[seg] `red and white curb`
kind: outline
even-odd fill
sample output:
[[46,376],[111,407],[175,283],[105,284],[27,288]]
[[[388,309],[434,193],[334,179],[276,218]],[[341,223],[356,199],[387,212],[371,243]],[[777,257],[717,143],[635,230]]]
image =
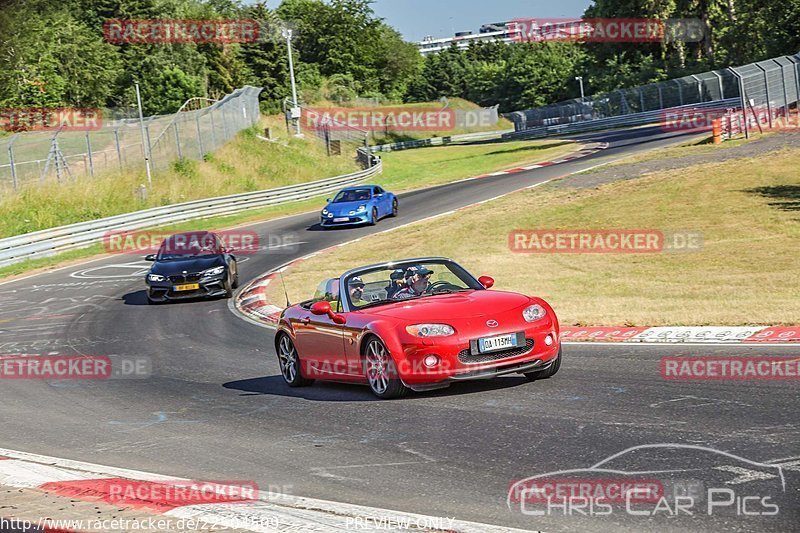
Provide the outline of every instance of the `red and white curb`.
[[621,327],[595,326],[591,327],[561,326],[561,342],[581,342],[646,343],[697,343],[728,344],[732,343],[775,344],[800,343],[800,326],[764,326],[742,327],[714,326],[666,327]]
[[609,143],[598,143],[594,145],[569,154],[561,158],[551,161],[542,162],[527,166],[519,167],[478,176],[469,179],[478,179],[518,173],[559,164],[582,158],[591,155],[609,147]]
[[152,499],[135,500],[135,495],[156,494],[167,484],[185,483],[188,487],[199,482],[185,479],[34,454],[0,448],[0,485],[23,489],[39,489],[80,501],[114,502],[110,488],[125,484],[135,488],[126,498],[124,506],[146,509],[152,512],[177,519],[189,519],[207,526],[262,532],[319,532],[406,530],[475,533],[523,532],[528,531],[492,525],[458,520],[451,517],[437,517],[260,491],[255,498],[230,500],[226,502],[180,505],[174,503],[154,505]]

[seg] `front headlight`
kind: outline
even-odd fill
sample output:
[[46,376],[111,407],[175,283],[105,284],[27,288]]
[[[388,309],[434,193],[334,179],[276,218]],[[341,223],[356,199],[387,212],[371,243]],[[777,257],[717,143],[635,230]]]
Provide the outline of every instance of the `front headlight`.
[[431,337],[439,337],[450,336],[455,333],[454,328],[445,324],[417,324],[417,325],[406,326],[406,331],[411,335],[424,338]]
[[367,206],[365,205],[361,205],[357,208],[356,212],[359,213],[364,212],[367,210]]
[[165,281],[165,277],[157,274],[148,274],[148,280],[152,282],[161,282]]
[[523,310],[523,315],[524,319],[528,322],[532,322],[538,320],[542,318],[546,315],[546,311],[540,304],[535,304],[530,306]]
[[220,275],[221,274],[225,271],[225,267],[224,266],[220,266],[204,271],[202,274],[204,277]]
[[323,209],[321,213],[324,216],[328,215],[329,211],[327,209]]

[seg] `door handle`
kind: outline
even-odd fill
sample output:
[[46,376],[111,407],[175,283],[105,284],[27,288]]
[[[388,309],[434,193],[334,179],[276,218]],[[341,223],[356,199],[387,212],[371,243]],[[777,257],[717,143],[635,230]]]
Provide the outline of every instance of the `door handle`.
[[302,318],[301,317],[300,322],[304,325],[308,325],[310,322],[310,318],[306,317]]

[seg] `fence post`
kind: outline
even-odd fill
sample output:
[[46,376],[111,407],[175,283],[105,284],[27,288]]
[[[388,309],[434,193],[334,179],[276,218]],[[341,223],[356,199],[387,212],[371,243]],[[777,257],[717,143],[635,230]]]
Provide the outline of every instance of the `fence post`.
[[700,79],[695,75],[691,75],[692,78],[696,81],[697,85],[698,96],[700,100],[700,103],[704,102],[702,90],[702,85]]
[[789,110],[789,100],[786,85],[785,71],[783,67],[777,60],[773,59],[773,61],[777,64],[780,69],[783,88],[784,101],[785,119],[788,125],[788,120],[790,115]]
[[676,84],[678,88],[679,98],[679,105],[684,105],[684,101],[683,96],[682,87],[679,80],[673,80]]
[[88,161],[88,167],[90,177],[94,177],[93,159],[92,148],[91,144],[89,131],[87,130],[85,134],[86,138],[87,149]]
[[203,145],[201,130],[200,121],[200,117],[199,113],[195,116],[196,122],[196,128],[201,161],[204,157],[205,153]]
[[212,105],[211,111],[209,113],[211,124],[211,141],[212,145],[211,148],[212,150],[216,149],[217,145],[216,139],[215,132],[216,127],[214,121],[214,110]]
[[659,84],[656,84],[658,90],[659,100],[659,109],[664,109],[663,96],[662,90],[661,83],[657,83]]
[[8,150],[12,181],[12,186],[15,191],[18,185],[15,164],[14,156],[12,146],[13,142],[14,142],[19,134],[15,134],[10,140],[7,148]]
[[772,118],[772,112],[770,100],[770,95],[768,78],[766,69],[762,68],[758,63],[754,63],[754,66],[763,72],[764,78],[764,84],[766,95],[766,101],[769,127],[771,128],[773,127]]
[[718,81],[719,88],[720,94],[720,99],[723,100],[725,99],[723,82],[722,80],[722,76],[716,71],[712,71],[713,74],[717,77]]
[[745,134],[746,139],[749,139],[749,127],[747,118],[746,103],[746,97],[744,85],[743,81],[743,77],[736,71],[732,67],[728,69],[736,78],[738,82],[740,95],[740,103],[743,117]]
[[150,138],[150,133],[149,128],[150,124],[148,123],[145,127],[145,132],[146,152],[149,156],[149,164],[155,169],[155,160],[153,156]]
[[789,59],[792,63],[792,69],[794,73],[795,85],[795,94],[797,99],[795,103],[796,105],[796,110],[798,125],[800,125],[800,73],[798,73],[798,69],[800,69],[800,60],[796,61],[790,57]]
[[179,159],[183,158],[181,145],[178,126],[178,118],[173,122],[173,125],[175,136],[177,154]]
[[115,146],[118,156],[119,165],[121,170],[123,169],[123,158],[120,145],[119,134],[119,127],[114,129]]

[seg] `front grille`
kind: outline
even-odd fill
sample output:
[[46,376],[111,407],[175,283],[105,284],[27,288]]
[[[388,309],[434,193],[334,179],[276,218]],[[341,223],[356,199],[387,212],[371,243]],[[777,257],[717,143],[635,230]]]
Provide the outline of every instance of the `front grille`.
[[526,339],[525,347],[522,346],[508,350],[473,355],[468,348],[458,353],[458,358],[461,363],[468,364],[486,363],[522,355],[532,350],[535,342],[531,339]]
[[201,273],[192,273],[194,274],[181,275],[177,275],[169,276],[170,282],[180,284],[180,283],[193,282],[199,281],[201,278]]

